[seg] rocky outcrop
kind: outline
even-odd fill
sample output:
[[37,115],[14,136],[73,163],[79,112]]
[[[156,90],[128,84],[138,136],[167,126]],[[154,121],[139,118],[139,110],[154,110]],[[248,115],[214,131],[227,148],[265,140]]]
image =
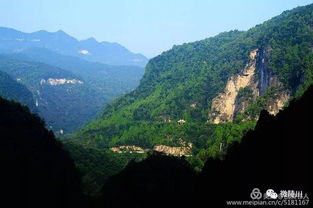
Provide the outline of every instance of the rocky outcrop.
[[191,105],[190,103],[190,107],[194,109],[196,108],[197,104],[198,103],[192,103]]
[[276,98],[269,101],[269,105],[267,107],[267,111],[272,115],[276,115],[285,105],[290,99],[290,96],[288,92],[286,91],[284,91],[278,94],[277,98]]
[[[155,151],[163,153],[167,155],[180,156],[188,156],[192,154],[191,152],[192,148],[192,143],[187,143],[181,140],[180,142],[181,146],[171,147],[172,146],[162,145],[158,145],[154,146],[152,150]],[[133,145],[122,145],[124,146],[113,147],[109,149],[112,151],[118,153],[145,153],[149,151],[151,151],[151,149],[146,149]]]
[[182,119],[181,119],[176,122],[181,125],[182,125],[186,123],[186,121]]
[[[256,49],[250,52],[250,56],[249,61],[243,71],[230,77],[223,92],[212,100],[211,110],[208,116],[208,120],[213,123],[216,124],[223,122],[229,122],[233,121],[235,115],[239,113],[244,113],[248,106],[255,101],[260,96],[264,95],[270,87],[274,87],[282,89],[276,93],[274,97],[268,99],[265,107],[264,108],[274,115],[278,113],[289,100],[290,96],[288,90],[283,90],[283,86],[276,75],[268,69],[268,64],[269,60],[268,55],[270,48],[265,49]],[[249,92],[248,96],[245,94],[243,98],[240,94],[241,89]]]
[[257,49],[250,52],[250,59],[248,63],[242,72],[231,77],[229,79],[223,92],[213,99],[212,102],[211,110],[209,114],[209,119],[212,123],[217,124],[223,122],[232,121],[234,116],[236,99],[240,89],[250,86],[255,96],[259,96],[259,92],[257,89],[257,84],[255,80],[256,62]]
[[186,143],[185,145],[177,147],[172,147],[164,145],[158,145],[154,146],[153,150],[159,152],[161,152],[167,155],[182,156],[188,156],[192,154],[191,151],[192,147],[192,143]]
[[64,79],[66,78],[56,79],[50,78],[46,80],[43,79],[39,81],[41,85],[46,84],[54,86],[55,85],[71,84],[83,84],[83,82],[79,80],[75,79]]
[[123,153],[127,152],[132,153],[144,153],[148,151],[140,147],[132,145],[127,146],[127,145],[124,146],[114,147],[110,148],[111,151],[119,153]]

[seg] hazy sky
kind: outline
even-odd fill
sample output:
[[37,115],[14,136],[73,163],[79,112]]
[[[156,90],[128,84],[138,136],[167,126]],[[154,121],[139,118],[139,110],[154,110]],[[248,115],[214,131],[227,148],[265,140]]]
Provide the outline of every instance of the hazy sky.
[[0,26],[5,27],[11,27],[26,32],[31,32],[42,29],[52,32],[61,29],[78,39],[85,39],[89,37],[93,37],[100,41],[118,42],[134,52],[142,53],[150,58],[161,53],[163,51],[169,49],[174,45],[197,40],[212,36],[224,31],[228,31],[233,29],[246,30],[253,26],[279,14],[285,10],[291,9],[297,6],[305,5],[313,3],[313,0],[0,0]]

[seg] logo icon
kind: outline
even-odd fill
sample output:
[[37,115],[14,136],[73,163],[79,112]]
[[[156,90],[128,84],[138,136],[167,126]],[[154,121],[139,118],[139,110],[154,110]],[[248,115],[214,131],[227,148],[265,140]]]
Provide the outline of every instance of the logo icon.
[[265,197],[268,198],[273,199],[277,199],[278,195],[273,189],[268,189],[266,192]]
[[255,188],[254,188],[250,194],[251,199],[256,200],[258,200],[262,198],[262,194],[260,190],[261,189]]

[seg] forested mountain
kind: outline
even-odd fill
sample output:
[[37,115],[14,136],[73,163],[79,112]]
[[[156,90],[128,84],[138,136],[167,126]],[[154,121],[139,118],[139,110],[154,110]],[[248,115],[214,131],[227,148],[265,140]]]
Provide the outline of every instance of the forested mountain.
[[141,78],[144,73],[144,68],[136,66],[118,66],[108,65],[100,63],[90,62],[83,59],[71,56],[67,56],[59,54],[44,48],[30,48],[23,51],[19,53],[11,54],[9,56],[20,60],[40,62],[44,63],[64,69],[65,69],[81,77],[96,90],[99,94],[99,96],[104,96],[108,102],[119,96],[137,87]]
[[268,204],[274,205],[273,199],[265,198],[251,200],[250,194],[254,188],[258,188],[262,196],[269,188],[279,195],[280,191],[289,190],[301,192],[303,196],[298,199],[302,204],[297,203],[294,198],[277,198],[282,207],[292,207],[305,206],[310,207],[312,194],[312,187],[310,183],[312,172],[310,165],[312,161],[312,146],[311,141],[312,129],[310,121],[313,116],[313,86],[311,86],[300,99],[291,101],[290,105],[275,116],[271,115],[266,111],[262,111],[260,117],[254,130],[249,131],[243,138],[241,142],[236,142],[228,148],[227,153],[223,158],[209,158],[200,174],[195,173],[184,158],[173,157],[157,154],[152,154],[144,161],[131,163],[122,171],[109,179],[102,189],[102,200],[100,200],[99,207],[112,207],[116,208],[125,207],[175,207],[222,207],[239,206],[239,203],[250,202],[264,206]]
[[[204,204],[216,207],[227,207],[227,201],[236,200],[250,200],[249,193],[256,187],[260,188],[263,194],[269,187],[276,191],[289,189],[302,191],[303,196],[311,197],[312,189],[309,183],[312,173],[310,166],[312,158],[310,136],[312,132],[311,123],[307,122],[313,115],[313,86],[311,86],[300,99],[292,101],[289,106],[274,117],[266,111],[262,111],[255,130],[249,132],[243,139],[241,143],[236,143],[228,149],[227,154],[223,159],[211,159],[207,161],[204,169],[200,174],[196,174],[184,158],[173,157],[152,153],[146,160],[139,162],[132,162],[120,173],[108,179],[101,191],[101,198],[94,200],[88,199],[81,193],[79,175],[69,155],[64,151],[61,144],[54,137],[52,132],[45,129],[43,121],[38,117],[30,114],[27,108],[15,103],[0,98],[0,159],[3,168],[0,173],[1,187],[5,191],[0,197],[1,206],[12,207],[132,207],[183,207],[200,206]],[[74,151],[82,151],[74,146]],[[310,201],[303,199],[306,204]],[[298,164],[295,169],[293,164]]]
[[86,40],[79,41],[60,30],[56,32],[48,32],[43,30],[31,33],[25,33],[9,28],[0,27],[0,53],[18,53],[23,51],[23,50],[36,47],[48,49],[63,55],[68,55],[82,58],[89,61],[98,62],[113,65],[126,65],[145,66],[147,62],[147,58],[140,54],[135,54],[117,43],[103,42],[97,42],[93,37]]
[[135,88],[138,84],[144,72],[143,68],[136,66],[113,66],[100,63],[90,62],[84,60],[76,57],[62,55],[43,48],[30,48],[18,53],[0,55],[0,70],[8,73],[21,84],[23,84],[32,92],[39,110],[39,114],[46,120],[49,127],[57,133],[66,134],[73,132],[94,118],[101,108],[107,103],[111,101],[115,98]]
[[0,179],[1,188],[0,207],[39,207],[55,208],[58,207],[82,207],[82,202],[85,200],[80,187],[81,183],[79,174],[75,167],[73,160],[70,157],[63,149],[61,143],[56,140],[52,132],[46,129],[43,121],[37,116],[31,114],[27,108],[17,103],[5,100],[0,97],[0,160],[1,164]]
[[23,85],[19,83],[15,80],[10,77],[7,73],[0,71],[0,97],[10,100],[13,100],[21,103],[29,107],[33,112],[37,112],[37,111],[33,97],[32,93]]
[[313,4],[288,11],[245,32],[233,31],[222,33],[214,37],[203,40],[174,47],[149,61],[144,76],[139,85],[135,90],[117,99],[105,108],[100,119],[92,122],[72,137],[72,141],[93,147],[108,148],[123,145],[136,145],[142,148],[155,149],[168,153],[173,152],[169,147],[185,148],[186,151],[181,151],[177,154],[192,154],[197,156],[189,158],[194,166],[201,167],[208,157],[215,157],[223,155],[228,145],[235,141],[239,141],[246,131],[254,126],[260,112],[263,108],[274,114],[284,107],[292,97],[299,97],[303,92],[313,81]]
[[117,174],[121,171],[127,166],[129,162],[140,161],[146,158],[146,154],[126,153],[122,154],[106,149],[92,148],[86,147],[82,145],[71,142],[62,141],[64,144],[65,149],[69,151],[70,155],[75,162],[76,166],[82,175],[83,190],[85,194],[94,198],[98,198],[101,194],[102,187],[107,181],[111,177]]
[[[141,54],[133,54],[121,46],[110,43],[100,43],[93,39],[79,41],[61,31],[53,33],[42,31],[29,34],[6,28],[0,28],[0,186],[5,193],[0,195],[0,207],[36,207],[171,207],[202,207],[204,203],[209,207],[227,207],[227,200],[251,200],[249,195],[254,188],[259,188],[263,194],[267,189],[300,191],[312,197],[312,188],[309,183],[312,173],[310,166],[312,162],[311,149],[313,107],[313,4],[288,11],[246,31],[230,31],[202,40],[177,46],[152,59],[147,63],[143,77],[139,83],[146,60]],[[73,132],[95,117],[100,110],[100,115],[78,131],[58,141],[54,136]],[[27,107],[13,101],[27,105],[39,115],[31,114]],[[113,98],[124,94],[107,105]]]
[[[263,194],[270,188],[281,194],[280,190],[297,190],[302,191],[304,203],[309,208],[312,203],[307,199],[312,197],[313,192],[313,188],[310,182],[312,175],[312,169],[309,164],[312,164],[312,129],[311,120],[313,116],[313,85],[311,85],[301,98],[290,101],[289,106],[274,116],[265,111],[261,112],[260,117],[254,130],[249,131],[242,139],[240,143],[234,143],[227,151],[227,153],[222,160],[210,158],[206,163],[197,181],[195,196],[196,207],[206,203],[213,203],[217,207],[229,207],[226,202],[232,200],[250,200],[250,194],[254,188],[259,188]],[[296,168],[290,164],[296,164]],[[215,196],[209,198],[207,196]]]
[[6,72],[8,74],[14,79],[18,81],[19,85],[24,85],[32,94],[29,98],[34,98],[39,115],[46,120],[48,127],[56,132],[63,133],[68,133],[73,131],[95,116],[98,111],[107,101],[104,94],[97,93],[93,88],[80,77],[68,71],[49,65],[41,63],[25,61],[10,58],[10,56],[0,56],[0,71]]

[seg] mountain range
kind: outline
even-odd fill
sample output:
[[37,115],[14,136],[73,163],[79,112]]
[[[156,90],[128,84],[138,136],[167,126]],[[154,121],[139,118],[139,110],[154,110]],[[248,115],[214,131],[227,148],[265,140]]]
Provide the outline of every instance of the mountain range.
[[[312,155],[310,137],[312,130],[309,121],[313,115],[313,85],[300,98],[291,102],[289,106],[274,117],[266,111],[262,111],[255,129],[247,134],[240,143],[236,142],[233,146],[229,148],[223,160],[210,158],[201,172],[197,174],[184,157],[167,156],[157,153],[149,153],[147,159],[138,162],[132,161],[121,171],[108,179],[105,184],[101,187],[97,198],[86,196],[82,189],[80,175],[73,161],[61,142],[56,140],[52,132],[44,128],[44,122],[37,116],[30,113],[27,108],[17,103],[0,98],[0,159],[2,166],[0,181],[1,186],[4,192],[0,197],[0,205],[14,207],[90,207],[94,208],[99,207],[150,207],[200,207],[204,204],[216,207],[227,207],[241,200],[251,200],[250,193],[257,187],[264,196],[269,187],[282,197],[276,200],[284,204],[287,197],[281,194],[280,190],[291,190],[302,193],[297,196],[303,205],[310,205],[309,199],[312,195],[312,187],[309,182],[312,172],[310,167]],[[109,162],[102,171],[114,170],[117,166],[110,159],[105,157],[104,162]],[[94,152],[89,149],[85,149],[84,159],[87,165],[89,160],[93,161]],[[80,152],[82,150],[75,145],[72,150]],[[96,164],[92,163],[94,170],[103,163]],[[90,180],[89,188],[95,188]],[[123,154],[114,153],[116,158]],[[253,202],[261,202],[254,198]],[[272,199],[265,198],[266,202]],[[97,154],[95,159],[99,159]]]
[[110,103],[104,110],[100,118],[91,122],[71,137],[73,141],[90,147],[105,148],[110,148],[115,151],[121,151],[120,147],[124,147],[124,151],[145,151],[154,150],[173,155],[195,155],[189,158],[191,163],[200,169],[208,157],[219,157],[225,154],[227,147],[235,141],[239,141],[244,134],[254,126],[262,109],[267,109],[273,116],[286,106],[291,98],[299,97],[313,81],[313,50],[313,4],[308,6],[295,8],[254,27],[246,31],[232,31],[222,33],[214,37],[174,47],[149,61],[144,75],[136,89]]
[[[22,96],[13,96],[15,89],[5,85],[10,83],[2,81],[2,85],[7,91],[5,94],[3,90],[1,95],[5,98],[21,102],[31,108],[33,112],[38,113],[46,122],[48,127],[60,136],[74,132],[92,119],[97,117],[97,114],[102,110],[103,106],[115,98],[135,88],[138,84],[144,72],[144,68],[142,67],[145,63],[126,61],[127,57],[129,58],[147,60],[140,55],[133,54],[123,47],[117,44],[103,43],[98,43],[94,41],[78,41],[63,32],[51,33],[42,31],[29,34],[20,32],[9,28],[0,28],[0,71],[5,72],[13,80],[24,86],[25,90],[18,93]],[[100,56],[82,55],[73,51],[80,47],[85,48],[93,52],[97,51],[104,56]],[[31,96],[25,92],[26,89],[31,92]],[[102,62],[109,62],[115,65],[105,64]],[[29,97],[27,102],[25,102],[25,97]],[[29,100],[33,100],[32,105]]]
[[[224,207],[227,200],[239,200],[249,198],[250,191],[257,187],[264,191],[270,188],[277,190],[298,189],[311,194],[310,177],[310,143],[312,110],[313,80],[313,4],[287,11],[246,31],[234,30],[201,40],[176,46],[148,61],[118,45],[110,43],[100,43],[93,39],[79,41],[60,31],[53,33],[42,31],[29,34],[6,28],[0,28],[0,96],[10,100],[0,99],[0,145],[4,169],[2,179],[13,204],[23,202],[32,207],[46,202],[48,207],[83,207],[87,201],[86,207],[194,207],[204,202],[215,207]],[[62,137],[58,142],[53,134]],[[14,101],[28,106],[30,110]],[[39,115],[44,121],[29,111]]]
[[6,98],[10,100],[13,100],[18,101],[23,104],[29,107],[32,111],[32,112],[36,112],[37,108],[36,110],[35,102],[33,98],[32,94],[26,87],[10,77],[7,73],[0,71],[0,97]]
[[10,28],[0,27],[0,53],[19,53],[26,49],[39,47],[48,49],[63,55],[75,56],[89,61],[98,62],[111,65],[132,65],[144,67],[148,60],[146,57],[140,54],[135,54],[119,44],[107,42],[99,42],[92,38],[80,41],[60,30],[56,32],[48,32],[43,30],[31,33],[26,33]]

